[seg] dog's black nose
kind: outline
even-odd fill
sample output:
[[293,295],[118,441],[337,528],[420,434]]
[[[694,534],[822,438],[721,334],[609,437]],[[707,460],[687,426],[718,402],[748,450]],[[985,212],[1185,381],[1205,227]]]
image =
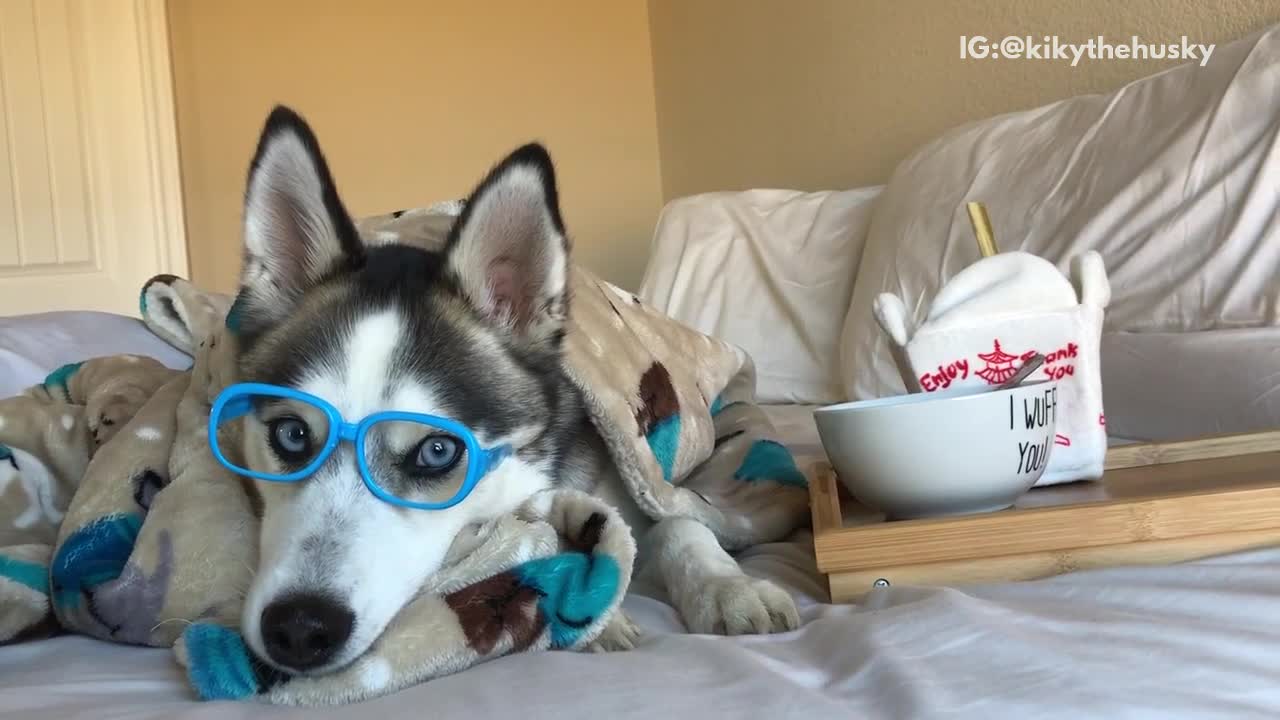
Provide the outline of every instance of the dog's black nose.
[[350,637],[355,619],[352,611],[330,598],[313,594],[294,594],[272,602],[263,611],[260,622],[263,642],[270,659],[282,666],[296,670],[307,670],[323,665],[334,657]]

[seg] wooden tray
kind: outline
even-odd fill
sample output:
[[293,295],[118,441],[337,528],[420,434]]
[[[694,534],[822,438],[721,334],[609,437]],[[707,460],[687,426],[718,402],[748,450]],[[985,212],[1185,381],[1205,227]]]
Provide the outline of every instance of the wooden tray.
[[827,575],[832,602],[856,599],[877,584],[948,585],[1033,579],[1081,569],[1142,564],[1167,564],[1280,543],[1280,430],[1262,433],[1217,436],[1178,442],[1120,446],[1108,451],[1103,481],[1032,489],[1012,509],[986,514],[889,522],[849,498],[829,464],[815,466],[810,490],[815,550],[819,571]]

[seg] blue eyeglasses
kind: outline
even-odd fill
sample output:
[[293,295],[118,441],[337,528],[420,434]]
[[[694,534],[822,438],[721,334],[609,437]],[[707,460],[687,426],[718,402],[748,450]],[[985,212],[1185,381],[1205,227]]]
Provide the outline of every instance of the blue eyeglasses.
[[[355,424],[346,422],[336,408],[319,397],[288,388],[261,383],[240,383],[226,387],[213,403],[208,426],[209,444],[218,463],[240,475],[266,481],[294,483],[310,477],[327,461],[342,440],[353,443],[360,475],[369,491],[381,500],[402,507],[437,511],[459,504],[471,493],[478,481],[512,453],[510,446],[481,447],[471,430],[452,419],[423,414],[392,411],[374,413]],[[259,472],[230,461],[219,444],[218,428],[257,411],[260,415],[271,451],[289,471],[282,473]],[[429,501],[407,499],[410,489],[415,496],[426,495],[441,499]],[[387,480],[379,483],[374,470],[375,466]]]

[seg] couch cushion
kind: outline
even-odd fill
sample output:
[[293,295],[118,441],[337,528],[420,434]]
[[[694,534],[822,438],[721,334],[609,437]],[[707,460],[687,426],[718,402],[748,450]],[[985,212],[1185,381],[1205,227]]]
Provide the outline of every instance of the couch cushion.
[[1103,391],[1107,409],[1106,418],[1108,433],[1113,437],[1147,441],[1173,440],[1212,434],[1251,432],[1280,428],[1280,326],[1178,333],[1112,333],[1102,338]]

